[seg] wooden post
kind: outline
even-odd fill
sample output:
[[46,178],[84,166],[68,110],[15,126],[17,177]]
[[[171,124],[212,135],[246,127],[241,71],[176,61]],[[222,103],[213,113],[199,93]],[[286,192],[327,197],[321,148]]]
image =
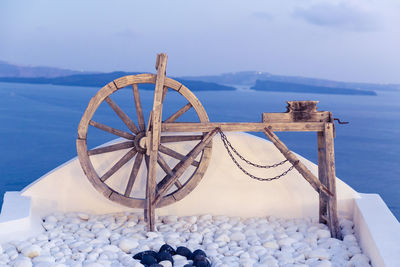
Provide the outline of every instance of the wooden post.
[[334,151],[334,127],[333,123],[325,123],[324,129],[323,136],[325,148],[324,155],[325,159],[325,163],[323,169],[326,176],[327,184],[329,190],[334,195],[328,197],[328,203],[327,207],[328,211],[328,225],[330,229],[332,237],[336,238],[341,239],[341,236],[339,224],[337,210],[336,182],[335,168]]
[[158,154],[158,149],[160,142],[161,131],[162,111],[162,103],[163,91],[166,73],[167,58],[166,54],[157,54],[157,61],[156,65],[157,73],[155,88],[151,126],[148,137],[150,138],[149,142],[149,146],[146,148],[149,152],[149,165],[146,189],[146,203],[145,216],[147,219],[147,231],[155,231],[155,207],[154,202],[156,183],[156,173]]
[[[328,187],[328,184],[325,163],[326,165],[326,156],[325,151],[326,151],[324,135],[324,131],[319,131],[321,132],[317,132],[318,155],[318,177],[321,182],[323,185]],[[323,194],[319,194],[319,222],[321,223],[328,224],[328,217],[327,202],[328,198],[324,195]]]

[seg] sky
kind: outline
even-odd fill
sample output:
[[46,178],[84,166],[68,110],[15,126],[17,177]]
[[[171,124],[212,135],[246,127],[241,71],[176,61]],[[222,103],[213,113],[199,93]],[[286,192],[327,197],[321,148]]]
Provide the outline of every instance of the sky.
[[283,0],[279,1],[265,0],[244,1],[228,0],[171,0],[167,1],[103,0],[0,0],[0,60],[22,65],[39,65],[89,71],[132,71],[155,72],[154,65],[157,52],[167,52],[168,58],[167,76],[212,75],[229,72],[252,70],[282,75],[292,75],[346,81],[389,83],[400,83],[400,0]]

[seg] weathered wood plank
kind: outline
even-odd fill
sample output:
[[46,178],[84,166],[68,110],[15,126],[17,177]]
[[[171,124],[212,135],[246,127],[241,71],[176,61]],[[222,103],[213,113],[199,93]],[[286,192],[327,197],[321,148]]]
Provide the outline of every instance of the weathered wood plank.
[[192,107],[192,104],[190,102],[188,103],[181,108],[176,112],[166,119],[165,122],[174,122],[187,111]]
[[318,178],[313,175],[302,162],[298,160],[298,159],[280,140],[273,132],[266,128],[265,127],[264,132],[265,134],[284,156],[295,168],[311,185],[317,192],[321,191],[330,196],[332,196],[332,194],[318,179]]
[[157,193],[154,200],[154,205],[158,205],[157,204],[170,188],[192,163],[202,150],[206,147],[208,143],[212,141],[212,139],[218,131],[219,129],[216,128],[205,135],[204,139],[191,150],[184,161],[182,161],[175,166],[174,170],[174,175],[169,178],[168,180],[161,184],[161,186],[157,188]]
[[[326,155],[325,153],[326,149],[325,145],[324,132],[317,132],[317,136],[318,156],[318,177],[322,184],[326,186],[329,190],[327,179],[325,163],[326,165]],[[326,219],[328,210],[327,209],[327,197],[323,194],[319,194],[319,222],[322,223],[329,223]]]
[[156,80],[152,114],[150,138],[150,143],[148,147],[149,155],[149,168],[147,180],[146,209],[147,223],[147,231],[155,231],[155,210],[154,197],[156,185],[156,181],[157,159],[158,149],[160,142],[161,131],[162,111],[162,99],[164,84],[166,73],[167,59],[167,55],[163,53],[157,55],[157,60],[156,64],[157,74]]
[[110,168],[100,179],[103,183],[124,165],[131,159],[134,157],[137,152],[135,148],[133,148],[125,154],[121,159],[117,161],[115,165]]
[[143,154],[142,153],[138,153],[135,159],[132,169],[127,185],[124,195],[124,196],[129,197],[130,195],[135,181],[140,167],[142,162],[143,156]]
[[114,111],[120,118],[124,123],[133,133],[137,134],[139,131],[135,124],[133,122],[126,114],[110,97],[106,97],[105,100]]
[[283,113],[263,113],[262,116],[262,121],[265,123],[271,122],[274,123],[280,123],[301,122],[329,122],[330,118],[330,112],[324,111],[319,112],[307,113],[306,112],[307,115],[300,118],[300,116],[296,116],[293,112]]
[[94,155],[105,153],[112,152],[120,150],[129,148],[134,146],[134,145],[133,141],[125,141],[127,142],[123,142],[119,143],[101,147],[97,148],[87,151],[87,152],[89,156]]
[[252,132],[263,132],[266,127],[271,131],[297,131],[301,132],[316,131],[323,131],[324,123],[307,122],[285,123],[243,123],[245,122],[237,123],[216,122],[202,123],[196,123],[176,122],[173,123],[162,123],[161,128],[163,132],[208,132],[215,128],[220,128],[222,131],[227,132],[231,131],[234,132],[239,132],[243,131]]
[[185,141],[190,141],[201,140],[203,137],[203,135],[177,135],[173,136],[171,135],[169,136],[161,136],[160,143],[180,142]]
[[331,233],[333,237],[340,239],[341,237],[337,211],[337,206],[336,183],[335,167],[334,150],[334,127],[333,123],[326,123],[324,133],[324,139],[326,150],[325,149],[326,166],[325,164],[328,185],[328,189],[332,192],[333,196],[329,197],[328,202],[328,220],[330,228]]
[[102,124],[92,120],[90,120],[89,125],[93,126],[99,129],[110,133],[116,135],[130,140],[134,140],[135,136],[127,132]]
[[[159,149],[159,151],[163,153],[164,154],[168,155],[181,161],[186,159],[186,156],[167,147],[160,144]],[[193,166],[198,167],[200,163],[198,161],[194,160],[192,163]]]
[[132,85],[133,90],[135,105],[138,122],[140,130],[143,131],[145,130],[145,124],[143,112],[140,96],[137,83]]

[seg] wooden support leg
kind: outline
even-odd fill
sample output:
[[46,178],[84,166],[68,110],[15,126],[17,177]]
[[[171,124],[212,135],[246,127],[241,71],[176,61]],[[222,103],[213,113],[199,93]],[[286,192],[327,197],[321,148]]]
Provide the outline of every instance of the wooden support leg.
[[315,175],[311,173],[304,164],[300,161],[298,159],[286,146],[273,132],[266,128],[264,130],[265,134],[270,140],[278,149],[283,155],[295,168],[310,184],[317,192],[322,192],[327,195],[332,195],[328,188],[321,183]]
[[[321,183],[325,186],[329,188],[328,185],[326,170],[325,164],[326,162],[326,155],[325,153],[326,149],[325,145],[324,132],[317,132],[318,155],[318,177]],[[328,224],[327,217],[328,219],[327,212],[328,214],[327,203],[328,198],[323,194],[319,194],[319,222],[324,224]]]
[[324,127],[324,132],[325,154],[325,164],[328,187],[330,191],[333,195],[328,198],[328,225],[330,229],[332,237],[336,238],[341,239],[341,236],[339,224],[337,210],[336,182],[335,168],[334,151],[334,138],[333,123],[326,123]]
[[155,194],[156,180],[157,155],[157,151],[150,150],[149,163],[149,165],[147,181],[146,190],[146,199],[145,216],[147,224],[147,230],[150,231],[154,231],[155,229],[155,206],[153,203]]

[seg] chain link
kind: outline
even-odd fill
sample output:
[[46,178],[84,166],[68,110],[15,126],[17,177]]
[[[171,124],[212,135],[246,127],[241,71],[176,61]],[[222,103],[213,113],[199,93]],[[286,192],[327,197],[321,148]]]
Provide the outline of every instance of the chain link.
[[230,157],[235,164],[240,170],[251,178],[260,181],[270,181],[278,179],[284,176],[294,168],[294,165],[290,166],[287,170],[280,174],[274,177],[267,178],[259,177],[256,176],[251,174],[244,169],[235,158],[232,153],[231,150],[242,160],[248,164],[258,168],[264,168],[266,169],[271,168],[275,168],[283,164],[289,160],[284,160],[278,163],[271,165],[260,165],[252,162],[246,159],[241,155],[236,150],[229,141],[224,133],[220,130],[219,129],[220,136],[223,143]]

